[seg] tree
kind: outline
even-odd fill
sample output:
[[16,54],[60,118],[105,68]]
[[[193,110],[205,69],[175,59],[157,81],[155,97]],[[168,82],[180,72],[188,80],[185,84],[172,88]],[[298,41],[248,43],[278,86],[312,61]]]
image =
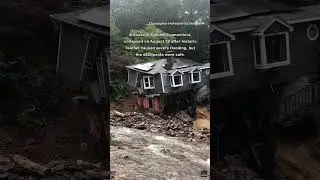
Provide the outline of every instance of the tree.
[[[194,26],[183,25],[179,26],[174,25],[170,26],[155,26],[158,28],[167,33],[191,33],[191,40],[197,40],[196,50],[194,51],[183,52],[188,56],[186,57],[201,62],[208,61],[209,53],[209,45],[208,47],[209,39],[209,9],[210,5],[208,0],[198,0],[194,1],[188,0],[126,0],[128,1],[119,0],[121,1],[111,0],[111,13],[114,18],[115,24],[119,29],[121,35],[126,37],[133,29],[143,29],[150,22],[202,22],[206,25]],[[185,37],[177,38],[177,40],[185,39]]]

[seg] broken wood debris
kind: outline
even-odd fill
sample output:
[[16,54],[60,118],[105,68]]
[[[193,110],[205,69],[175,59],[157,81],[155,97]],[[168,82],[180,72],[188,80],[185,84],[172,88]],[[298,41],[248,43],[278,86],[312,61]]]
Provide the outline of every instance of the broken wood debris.
[[44,165],[34,162],[27,158],[20,155],[16,155],[4,156],[0,155],[0,179],[22,179],[35,180],[40,178],[45,180],[54,179],[58,180],[73,179],[110,179],[108,176],[111,174],[103,169],[105,168],[99,164],[96,164],[80,160],[70,160],[52,161]]
[[163,134],[174,137],[181,137],[188,138],[189,141],[193,142],[193,141],[209,143],[210,139],[210,129],[204,129],[200,131],[196,132],[193,126],[194,120],[189,116],[188,116],[186,112],[182,111],[172,116],[160,115],[156,115],[152,113],[145,113],[131,112],[121,113],[117,111],[110,111],[110,125],[115,126],[121,126],[129,128],[133,128],[141,130],[145,130],[149,132]]

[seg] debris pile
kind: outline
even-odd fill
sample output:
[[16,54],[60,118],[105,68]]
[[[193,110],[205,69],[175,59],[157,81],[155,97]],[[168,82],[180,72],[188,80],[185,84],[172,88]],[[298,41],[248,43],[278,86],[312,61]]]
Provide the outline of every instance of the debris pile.
[[25,180],[23,179],[33,180],[40,179],[49,180],[81,179],[107,179],[109,175],[103,168],[100,164],[95,164],[79,160],[74,161],[70,160],[56,161],[52,161],[45,165],[38,164],[30,160],[25,157],[19,155],[5,156],[0,155],[0,179],[17,180]]
[[242,179],[245,180],[262,180],[257,173],[248,168],[248,166],[240,155],[234,155],[232,156],[226,156],[223,162],[220,163],[220,168],[218,164],[213,168],[214,172],[213,173],[213,179],[217,179],[236,180]]
[[191,141],[204,142],[209,143],[210,139],[210,129],[204,129],[200,131],[196,131],[193,127],[193,120],[186,112],[182,111],[172,116],[160,115],[156,115],[151,113],[147,113],[129,112],[123,113],[116,111],[110,111],[110,125],[115,126],[121,126],[129,128],[135,128],[140,130],[144,130],[155,133],[163,134],[174,137],[184,137]]

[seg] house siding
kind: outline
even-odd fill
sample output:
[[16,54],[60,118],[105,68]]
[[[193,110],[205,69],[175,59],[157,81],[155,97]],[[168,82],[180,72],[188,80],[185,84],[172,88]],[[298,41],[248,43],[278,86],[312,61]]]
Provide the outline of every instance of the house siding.
[[[209,75],[206,74],[206,69],[201,70],[201,82],[193,84],[190,83],[190,73],[186,72],[183,75],[183,86],[179,87],[171,87],[170,79],[171,77],[169,73],[157,74],[153,75],[154,79],[155,87],[154,89],[146,90],[143,89],[143,82],[142,77],[145,76],[151,76],[148,74],[128,69],[129,75],[128,80],[128,84],[132,87],[136,87],[141,94],[161,94],[172,93],[176,93],[189,90],[192,88],[200,88],[208,84],[209,80]],[[138,81],[137,86],[135,85],[136,79],[138,76]]]
[[[236,93],[240,91],[246,91],[258,88],[263,79],[264,72],[254,68],[254,63],[253,46],[252,41],[254,37],[247,33],[240,33],[236,35],[236,40],[231,41],[231,50],[233,62],[234,75],[229,77],[213,80],[211,81],[210,85],[213,92],[212,97],[218,97],[225,96],[231,93]],[[277,84],[290,82],[299,77],[304,76],[311,76],[317,74],[318,68],[318,63],[319,55],[318,51],[319,45],[319,39],[311,42],[307,37],[307,28],[310,23],[306,24],[298,24],[294,26],[294,31],[290,33],[290,44],[290,65],[279,67],[277,79],[275,79],[273,83]]]
[[63,24],[62,26],[62,30],[60,46],[59,62],[58,73],[60,73],[65,79],[66,80],[71,83],[75,83],[79,82],[80,75],[81,69],[81,62],[84,56],[85,48],[85,44],[83,40],[82,39],[82,30],[79,29],[68,25]]
[[136,80],[137,82],[137,72],[129,69],[127,69],[128,71],[128,85],[133,86],[131,87],[136,87],[137,83]]

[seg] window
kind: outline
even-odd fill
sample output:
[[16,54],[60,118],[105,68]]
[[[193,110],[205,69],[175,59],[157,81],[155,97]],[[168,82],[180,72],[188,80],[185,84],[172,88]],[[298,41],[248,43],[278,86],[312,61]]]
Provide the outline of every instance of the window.
[[196,69],[192,71],[190,75],[190,82],[193,83],[197,83],[201,82],[201,71],[197,69]]
[[183,86],[183,78],[182,74],[175,74],[171,76],[171,83],[172,87],[178,87]]
[[285,34],[281,34],[279,35],[267,36],[265,37],[266,55],[267,59],[267,63],[273,63],[277,62],[286,61],[287,60],[286,51],[287,47],[286,46],[286,38]]
[[282,33],[263,35],[256,38],[253,43],[254,49],[255,67],[263,69],[270,68],[279,66],[288,65],[290,62],[289,40],[289,36],[287,32]]
[[307,36],[309,39],[310,40],[316,40],[318,38],[319,34],[319,30],[317,25],[313,24],[311,26],[310,24],[308,28],[307,29]]
[[231,55],[231,51],[230,42],[224,42],[220,43],[212,44],[210,48],[210,53],[211,65],[210,65],[213,77],[219,78],[222,77],[228,76],[233,74],[232,61]]
[[144,79],[143,80],[144,84],[143,82],[144,86],[144,89],[154,89],[155,88],[154,81],[154,77],[152,76],[146,76],[142,78]]

